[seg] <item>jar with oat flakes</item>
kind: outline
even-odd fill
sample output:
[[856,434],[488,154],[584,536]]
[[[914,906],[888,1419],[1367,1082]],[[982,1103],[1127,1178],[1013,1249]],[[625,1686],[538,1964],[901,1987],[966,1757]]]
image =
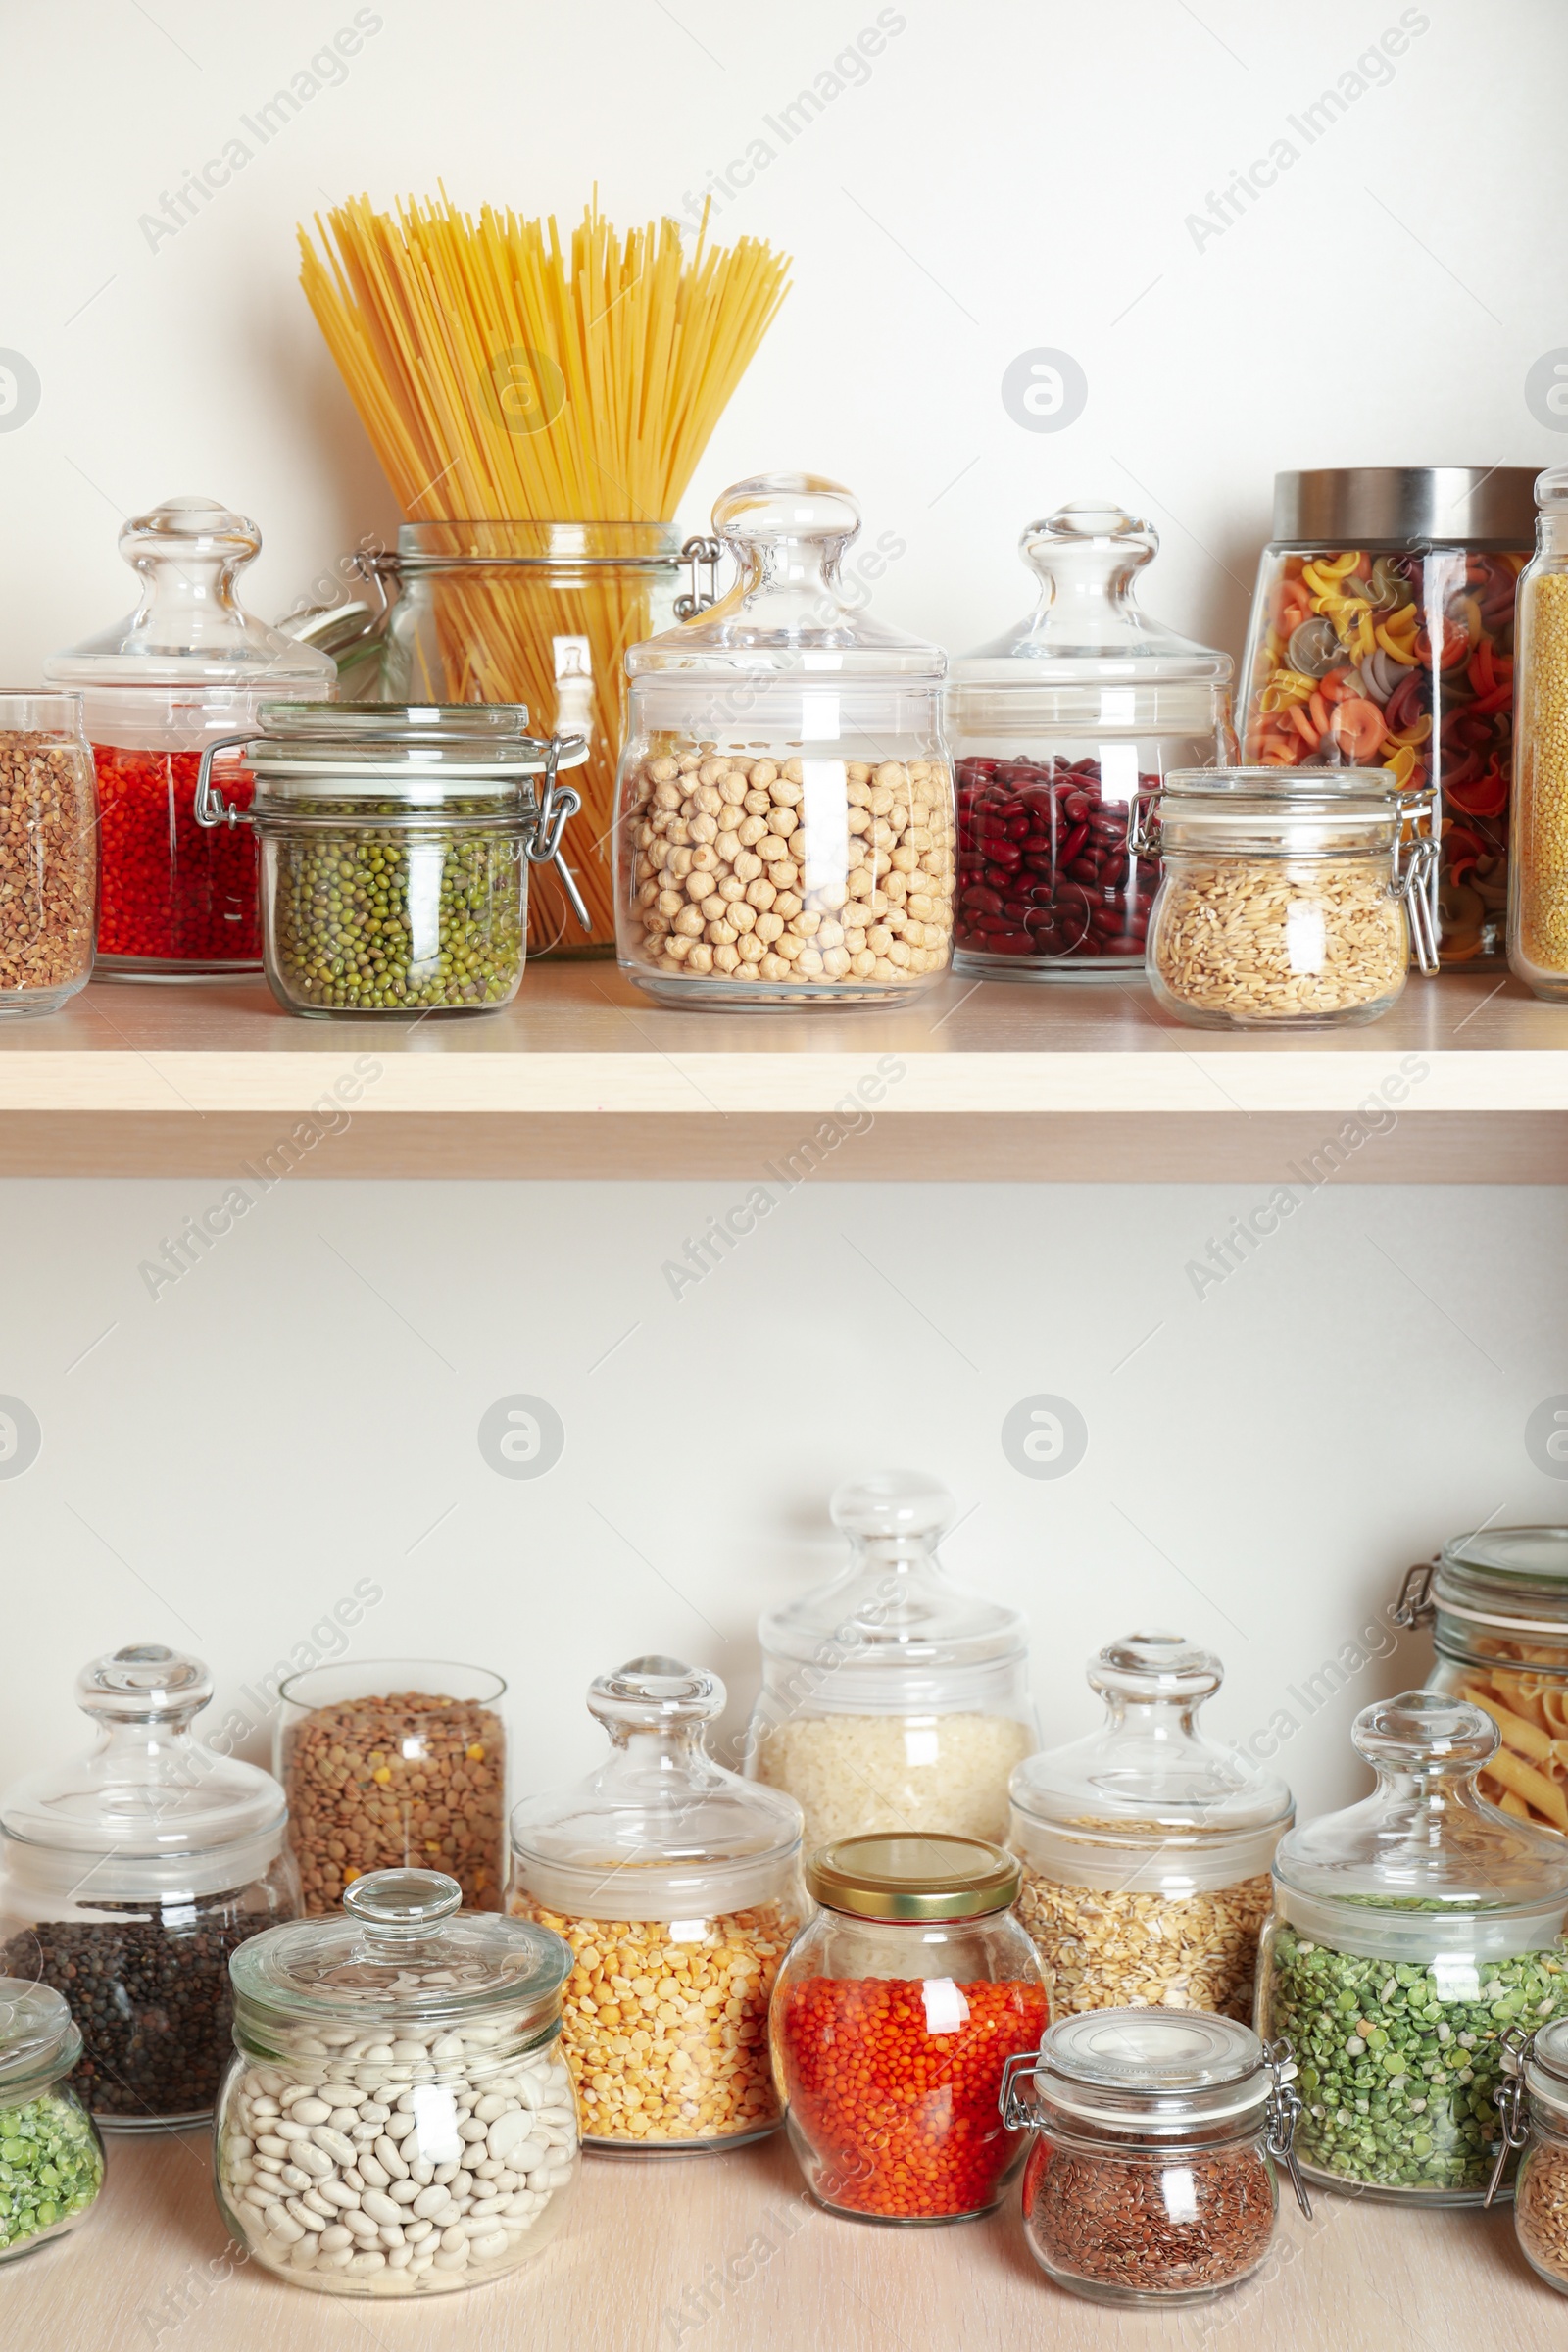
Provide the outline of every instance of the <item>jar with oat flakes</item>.
[[767,2060],[767,2006],[780,1963],[807,1910],[800,1870],[801,1811],[792,1797],[751,1785],[717,1764],[707,1750],[708,1726],[722,1712],[726,1693],[717,1678],[667,1656],[639,1656],[591,1684],[587,1704],[612,1742],[610,1759],[578,1787],[525,1800],[513,1812],[511,1911],[564,1936],[574,1958],[564,1993],[563,2048],[577,2089],[585,2147],[598,2153],[701,2152],[735,2147],[774,2131],[781,2119]]
[[860,527],[858,506],[841,486],[811,475],[772,474],[735,484],[714,506],[712,526],[737,565],[738,582],[716,605],[630,651],[628,738],[621,761],[615,830],[617,935],[622,972],[657,1000],[673,1004],[750,1006],[904,1001],[946,972],[951,957],[956,833],[953,778],[940,718],[946,655],[864,615],[839,575],[844,552]]
[[1138,813],[1131,832],[1136,849],[1164,858],[1164,876],[1149,923],[1149,968],[1154,996],[1179,1020],[1204,1028],[1310,1029],[1370,1021],[1389,1009],[1403,990],[1412,950],[1424,973],[1439,969],[1429,885],[1439,847],[1429,833],[1412,830],[1432,821],[1431,790],[1402,791],[1362,771],[1314,771],[1309,779],[1274,768],[1175,771]]
[[1251,2014],[1259,1936],[1272,1900],[1269,1873],[1276,1842],[1294,1820],[1294,1799],[1285,1783],[1199,1731],[1197,1713],[1219,1687],[1224,1671],[1218,1658],[1173,1635],[1141,1632],[1112,1642],[1088,1664],[1088,1681],[1105,1701],[1106,1723],[1088,1739],[1029,1758],[1012,1774],[1010,1845],[1024,1866],[1017,1910],[1042,1959],[1055,2014],[1147,2005],[1219,2013],[1245,2022]]

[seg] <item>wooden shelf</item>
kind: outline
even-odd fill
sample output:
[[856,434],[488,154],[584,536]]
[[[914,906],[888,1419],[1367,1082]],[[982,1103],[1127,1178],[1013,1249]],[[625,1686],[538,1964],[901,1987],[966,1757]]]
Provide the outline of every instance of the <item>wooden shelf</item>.
[[790,1177],[1139,1181],[1559,1182],[1568,1171],[1568,1015],[1491,971],[1413,980],[1396,1009],[1373,1026],[1287,1039],[1196,1032],[1167,1019],[1137,981],[1031,986],[951,980],[907,1009],[711,1013],[661,1010],[624,983],[611,963],[535,964],[514,1005],[486,1018],[306,1021],[283,1014],[260,980],[200,986],[96,983],[51,1019],[0,1023],[0,1174],[238,1176],[243,1164],[309,1177],[727,1177],[765,1181],[767,1162]]
[[813,2209],[781,2140],[724,2158],[588,2160],[562,2233],[513,2279],[418,2306],[328,2298],[290,2286],[237,2259],[213,2207],[207,2134],[112,2140],[106,2193],[80,2232],[0,2270],[0,2309],[7,2344],[50,2352],[785,2352],[814,2344],[829,2352],[992,2352],[1004,2345],[1058,2352],[1461,2352],[1554,2341],[1564,2307],[1529,2271],[1516,2245],[1510,2212],[1413,2212],[1325,2194],[1307,2224],[1288,2200],[1273,2252],[1274,2274],[1207,2306],[1150,2316],[1093,2307],[1051,2286],[1026,2252],[1014,2204],[983,2223],[912,2231],[855,2225]]

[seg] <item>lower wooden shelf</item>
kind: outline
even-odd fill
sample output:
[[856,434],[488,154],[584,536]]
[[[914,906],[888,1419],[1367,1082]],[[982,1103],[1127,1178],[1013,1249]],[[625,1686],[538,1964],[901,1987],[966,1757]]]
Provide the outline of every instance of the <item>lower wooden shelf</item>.
[[1416,2212],[1324,2194],[1308,2224],[1288,2201],[1266,2275],[1211,2304],[1149,2315],[1094,2307],[1050,2286],[1029,2257],[1013,2206],[983,2223],[913,2230],[854,2225],[813,2208],[782,2138],[724,2158],[589,2159],[561,2234],[512,2280],[416,2305],[330,2298],[287,2285],[237,2258],[213,2207],[207,2134],[111,2139],[109,2180],[97,2209],[76,2234],[0,2269],[0,2340],[18,2352],[315,2352],[323,2347],[448,2352],[983,2352],[1023,2344],[1047,2352],[1118,2352],[1146,2344],[1212,2352],[1471,2352],[1559,2340],[1568,2309],[1532,2276],[1517,2248],[1510,2212]]

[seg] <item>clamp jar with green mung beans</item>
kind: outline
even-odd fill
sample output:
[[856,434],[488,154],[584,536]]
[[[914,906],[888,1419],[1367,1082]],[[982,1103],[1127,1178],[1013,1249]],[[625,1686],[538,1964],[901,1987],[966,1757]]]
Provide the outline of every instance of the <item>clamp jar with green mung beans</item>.
[[535,740],[523,706],[264,704],[257,733],[239,738],[256,788],[249,809],[230,805],[211,779],[215,743],[204,756],[196,796],[196,820],[206,827],[251,825],[260,837],[264,966],[274,995],[288,1010],[321,1016],[492,1010],[513,1000],[526,960],[528,868],[553,861],[573,904],[581,906],[561,854],[562,828],[580,804],[574,789],[557,783],[557,771],[580,765],[588,754],[581,738]]
[[1513,2029],[1527,2034],[1568,2010],[1568,1845],[1560,1836],[1498,1810],[1481,1795],[1477,1779],[1498,1745],[1496,1724],[1477,1705],[1418,1690],[1368,1707],[1356,1718],[1351,1738],[1378,1776],[1378,1789],[1361,1803],[1287,1833],[1274,1858],[1274,1915],[1263,1932],[1256,2030],[1289,2038],[1299,2068],[1298,2158],[1309,2179],[1368,2195],[1432,2205],[1482,2204],[1503,2140],[1495,2099]]

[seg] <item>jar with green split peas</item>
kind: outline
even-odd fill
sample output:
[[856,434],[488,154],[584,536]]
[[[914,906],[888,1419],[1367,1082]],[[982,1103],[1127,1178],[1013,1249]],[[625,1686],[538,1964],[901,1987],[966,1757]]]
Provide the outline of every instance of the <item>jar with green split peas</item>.
[[1324,2184],[1407,2204],[1482,2204],[1501,2142],[1496,2100],[1510,2030],[1529,2033],[1568,2011],[1568,1842],[1489,1804],[1476,1785],[1499,1743],[1495,1722],[1479,1707],[1430,1691],[1411,1691],[1362,1710],[1351,1731],[1354,1743],[1378,1777],[1372,1796],[1286,1835],[1274,1859],[1274,1913],[1263,1933],[1256,2030],[1288,2038],[1299,2067],[1300,2120],[1296,2143],[1304,2173]]
[[240,1942],[300,1911],[299,1877],[285,1845],[286,1808],[282,1789],[271,1776],[197,1740],[193,1721],[214,1693],[207,1666],[159,1644],[141,1644],[93,1660],[77,1679],[77,1700],[98,1731],[95,1745],[76,1760],[31,1773],[0,1799],[0,1974],[54,1987],[69,2004],[81,2039],[68,2080],[103,2129],[143,2131],[187,2126],[210,2115],[227,2056],[231,2019],[227,1961]]
[[534,740],[523,706],[359,706],[264,705],[257,731],[240,738],[254,793],[248,808],[226,799],[212,781],[213,745],[204,757],[196,802],[197,822],[209,828],[250,826],[261,839],[264,965],[274,995],[288,1010],[310,1015],[401,1015],[496,1009],[516,996],[525,963],[529,868],[553,861],[567,892],[575,887],[561,856],[561,834],[579,798],[556,776],[587,758],[581,740]]
[[0,1975],[0,2262],[17,2258],[71,2231],[97,2201],[104,2176],[104,2150],[93,2122],[70,2079],[81,2053],[81,2038],[64,1996],[48,1986]]

